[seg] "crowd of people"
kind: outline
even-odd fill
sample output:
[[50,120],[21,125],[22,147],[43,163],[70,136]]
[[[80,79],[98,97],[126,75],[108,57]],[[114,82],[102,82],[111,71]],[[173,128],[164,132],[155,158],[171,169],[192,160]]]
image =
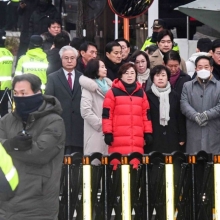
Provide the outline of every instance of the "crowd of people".
[[[15,220],[56,219],[58,211],[59,182],[63,155],[77,152],[86,155],[96,152],[107,154],[117,152],[123,154],[129,154],[133,152],[146,153],[157,151],[163,153],[170,153],[174,151],[179,151],[192,154],[201,150],[218,155],[220,139],[220,38],[213,41],[201,38],[197,44],[197,51],[186,62],[180,57],[178,45],[174,43],[172,32],[164,28],[161,19],[155,20],[153,25],[154,35],[144,43],[146,47],[131,53],[131,47],[130,42],[122,38],[106,43],[104,59],[98,57],[98,47],[95,43],[76,38],[71,40],[68,32],[62,30],[60,20],[56,18],[43,20],[43,25],[37,23],[37,14],[48,8],[42,0],[39,9],[30,16],[30,21],[34,23],[31,36],[26,36],[28,40],[20,44],[20,52],[16,66],[15,75],[12,81],[13,56],[4,46],[6,35],[4,30],[0,30],[0,68],[1,94],[0,148],[5,155],[13,160],[8,170],[13,169],[14,178],[12,191],[17,188],[15,195],[10,200],[0,202],[0,219]],[[8,114],[8,102],[12,89],[15,108]],[[134,168],[138,167],[139,160],[134,159],[130,162]],[[112,161],[115,170],[120,162],[116,159]],[[99,159],[91,162],[96,165],[100,164]],[[0,174],[7,175],[5,168]],[[21,34],[25,35],[25,28]]]

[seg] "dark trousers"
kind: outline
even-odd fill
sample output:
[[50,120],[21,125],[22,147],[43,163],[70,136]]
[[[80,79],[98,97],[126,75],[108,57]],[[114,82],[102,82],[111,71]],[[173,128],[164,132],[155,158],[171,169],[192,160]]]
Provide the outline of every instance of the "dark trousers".
[[7,6],[6,23],[5,28],[3,29],[8,30],[15,30],[17,27],[18,17],[18,13],[17,11],[19,4],[20,3],[10,2]]
[[[10,95],[11,95],[11,91],[9,90],[8,89],[8,94],[6,92],[4,96],[4,98],[3,96],[4,92],[4,90],[0,90],[0,101],[2,99],[2,101],[0,104],[0,113],[1,117],[2,117],[8,113],[8,102],[9,100],[8,95],[9,94]],[[3,98],[4,99],[1,98],[3,97]]]
[[83,156],[83,147],[75,146],[65,146],[65,155],[69,155],[73,153],[76,153],[77,152],[82,154]]

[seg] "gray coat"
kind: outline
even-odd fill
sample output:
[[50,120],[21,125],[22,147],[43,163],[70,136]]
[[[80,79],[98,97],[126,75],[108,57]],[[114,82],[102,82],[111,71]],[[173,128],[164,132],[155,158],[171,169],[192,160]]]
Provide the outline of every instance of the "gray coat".
[[[194,153],[203,150],[209,153],[220,153],[220,83],[213,76],[206,86],[206,88],[198,82],[197,77],[193,80],[185,83],[183,87],[181,99],[181,109],[182,113],[186,116],[187,120],[187,134],[186,153]],[[208,118],[208,123],[205,127],[200,127],[195,121],[195,117],[197,113],[201,113],[206,111]]]
[[[6,202],[0,201],[0,220],[57,220],[59,208],[59,198],[60,184],[61,168],[63,160],[65,141],[65,131],[63,119],[59,115],[62,111],[60,103],[54,97],[48,96],[44,96],[44,101],[39,110],[32,113],[29,116],[26,127],[26,132],[32,136],[32,145],[30,150],[24,151],[9,151],[19,175],[19,184],[14,197]],[[8,114],[0,120],[0,141],[4,147],[6,140],[14,137],[23,130],[23,124],[21,118],[17,115],[16,111]]]
[[62,68],[59,69],[59,70],[49,75],[48,78],[45,94],[52,95],[56,97],[60,102],[63,109],[62,117],[64,121],[66,130],[66,146],[70,146],[83,147],[83,120],[80,113],[81,88],[79,84],[79,77],[83,74],[75,70],[75,78],[73,87],[73,91],[72,92],[69,86],[69,85]]
[[[79,80],[80,84],[82,87],[81,110],[81,114],[84,119],[84,154],[90,154],[94,152],[99,152],[103,154],[107,154],[108,152],[108,148],[104,141],[104,138],[102,130],[102,113],[104,97],[105,97],[101,90],[99,88],[97,83],[93,80],[87,77],[82,75]],[[112,82],[109,78],[105,78],[106,81],[109,86],[109,90],[110,89]]]

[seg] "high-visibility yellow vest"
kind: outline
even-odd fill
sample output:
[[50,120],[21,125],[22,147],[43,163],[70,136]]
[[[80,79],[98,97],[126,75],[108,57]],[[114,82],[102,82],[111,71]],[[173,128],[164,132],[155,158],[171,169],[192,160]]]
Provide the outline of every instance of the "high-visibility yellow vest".
[[10,51],[5,48],[0,48],[0,90],[5,90],[5,88],[7,88],[11,89],[12,87],[12,74],[13,60],[13,56]]
[[[151,45],[156,45],[156,43],[152,42],[151,41],[152,38],[150,37],[148,38],[147,38],[142,47],[141,50],[144,51],[146,47],[150,46]],[[174,41],[172,50],[179,52],[179,48],[177,42],[176,44]]]
[[44,90],[47,82],[47,76],[46,71],[48,67],[47,55],[46,54],[41,48],[34,48],[36,49],[31,49],[27,51],[26,55],[23,55],[19,60],[16,68],[15,75],[19,75],[27,73],[31,73],[37,76],[41,79],[42,84],[41,89]]
[[19,179],[17,171],[13,164],[12,160],[10,155],[8,155],[3,146],[0,143],[0,168],[3,172],[9,185],[10,185],[12,191],[14,191],[18,185],[19,181]]

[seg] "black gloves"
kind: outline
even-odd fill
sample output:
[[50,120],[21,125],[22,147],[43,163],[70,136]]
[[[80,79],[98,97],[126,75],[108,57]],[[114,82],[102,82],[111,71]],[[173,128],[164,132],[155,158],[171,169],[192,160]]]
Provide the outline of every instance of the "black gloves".
[[105,135],[104,140],[107,145],[111,146],[111,144],[113,141],[113,134],[111,133],[105,133],[107,134],[103,134]]
[[31,135],[21,134],[19,135],[18,135],[13,138],[6,140],[3,145],[7,151],[25,151],[31,149],[32,145],[32,137]]
[[208,122],[208,117],[206,112],[204,111],[203,113],[199,113],[195,116],[195,120],[199,126],[206,126]]
[[144,133],[144,139],[146,143],[147,146],[150,146],[153,142],[153,137],[151,133]]

